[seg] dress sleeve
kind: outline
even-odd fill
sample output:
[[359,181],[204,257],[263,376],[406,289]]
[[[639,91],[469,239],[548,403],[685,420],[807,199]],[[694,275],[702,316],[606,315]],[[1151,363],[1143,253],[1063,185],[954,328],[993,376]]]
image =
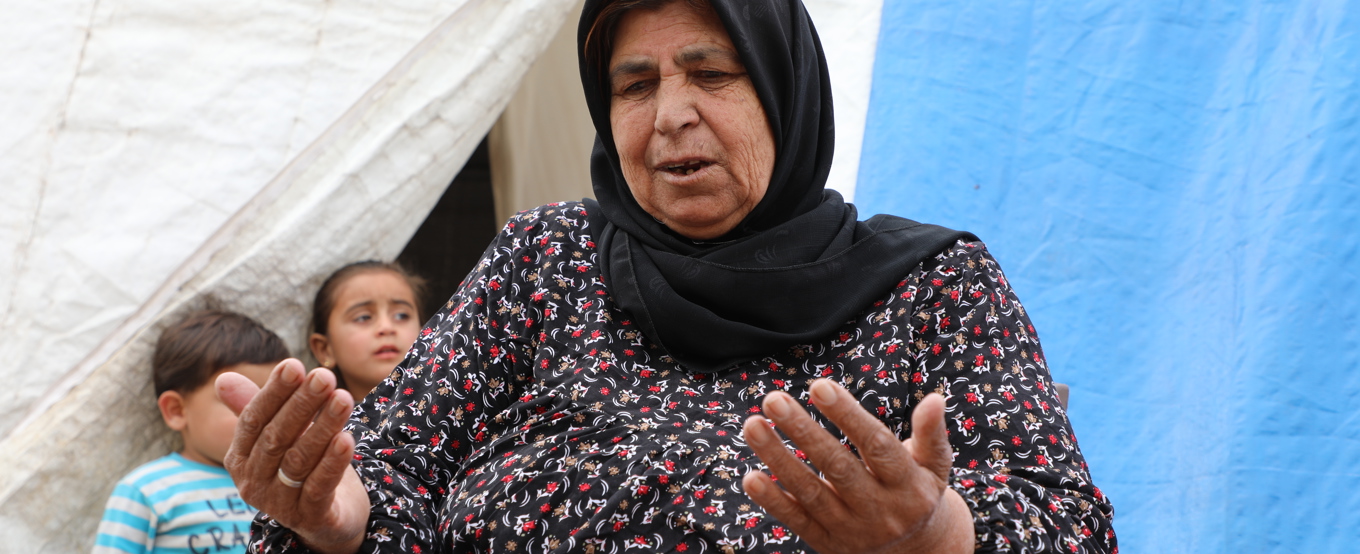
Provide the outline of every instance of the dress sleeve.
[[[478,447],[498,438],[487,433],[487,420],[513,401],[514,392],[529,374],[526,361],[532,359],[532,343],[523,335],[532,321],[510,310],[508,296],[522,290],[519,259],[535,260],[528,247],[528,232],[541,225],[522,215],[509,221],[444,308],[426,324],[403,362],[354,410],[347,430],[356,437],[355,468],[368,492],[371,506],[366,539],[359,551],[365,553],[397,551],[429,554],[441,551],[437,511],[466,458]],[[305,552],[295,535],[262,512],[252,528],[252,552]]]
[[980,242],[959,243],[925,270],[916,289],[911,320],[917,364],[913,376],[915,402],[931,391],[946,395],[946,421],[955,455],[951,486],[965,499],[974,516],[977,552],[1018,552],[1118,553],[1112,522],[1113,507],[1092,481],[1063,406],[1059,401],[1034,327],[998,265]]

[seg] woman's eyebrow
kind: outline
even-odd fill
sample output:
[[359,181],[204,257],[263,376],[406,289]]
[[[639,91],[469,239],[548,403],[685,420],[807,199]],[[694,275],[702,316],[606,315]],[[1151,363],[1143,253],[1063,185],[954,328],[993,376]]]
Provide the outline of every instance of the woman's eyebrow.
[[736,52],[721,47],[705,45],[701,46],[697,46],[685,47],[676,53],[674,60],[678,65],[690,65],[713,59],[717,59],[725,61],[739,61]]
[[610,78],[611,82],[619,77],[627,75],[637,75],[655,71],[657,66],[655,62],[646,58],[634,58],[619,62],[610,72]]

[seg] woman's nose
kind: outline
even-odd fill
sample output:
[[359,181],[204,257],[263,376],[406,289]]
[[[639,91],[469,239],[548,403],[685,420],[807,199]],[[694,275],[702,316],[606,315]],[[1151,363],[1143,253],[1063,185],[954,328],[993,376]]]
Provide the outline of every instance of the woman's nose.
[[655,130],[663,135],[671,135],[682,131],[697,124],[700,119],[690,90],[682,77],[671,77],[662,80],[655,96],[657,104]]

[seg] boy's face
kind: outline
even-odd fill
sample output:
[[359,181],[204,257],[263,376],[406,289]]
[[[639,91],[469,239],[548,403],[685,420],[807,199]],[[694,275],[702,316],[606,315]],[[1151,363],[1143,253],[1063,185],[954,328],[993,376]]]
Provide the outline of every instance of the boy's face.
[[240,373],[262,387],[276,364],[239,364],[224,369],[213,375],[205,385],[181,397],[181,412],[177,418],[165,413],[167,425],[181,433],[184,443],[183,456],[193,461],[220,467],[233,438],[237,417],[217,396],[214,384],[218,375],[228,371]]

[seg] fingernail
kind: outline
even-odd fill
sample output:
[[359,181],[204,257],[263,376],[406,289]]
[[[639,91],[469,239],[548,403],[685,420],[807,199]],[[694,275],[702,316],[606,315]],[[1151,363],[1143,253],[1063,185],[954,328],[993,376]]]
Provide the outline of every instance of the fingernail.
[[341,399],[336,398],[331,403],[330,411],[331,415],[337,416],[343,414],[346,410],[346,403]]
[[745,479],[746,483],[746,489],[748,493],[761,494],[765,491],[765,483],[755,475],[758,472],[753,472],[746,474],[749,476],[755,476],[749,479]]
[[811,392],[815,404],[819,407],[826,407],[834,405],[838,398],[837,392],[832,384],[826,381],[822,381],[814,385]]
[[754,418],[748,418],[743,425],[743,439],[749,444],[753,442],[760,442],[763,438],[759,435],[760,431],[754,429],[757,429],[763,425],[760,419]]
[[311,376],[311,380],[309,384],[309,389],[313,392],[318,393],[324,390],[326,386],[325,382],[320,378],[319,374],[314,374]]
[[295,371],[292,365],[286,365],[281,370],[280,378],[285,383],[291,385],[297,385],[304,376],[297,371]]
[[782,395],[774,395],[766,398],[766,411],[777,419],[785,418],[791,414],[786,398]]

